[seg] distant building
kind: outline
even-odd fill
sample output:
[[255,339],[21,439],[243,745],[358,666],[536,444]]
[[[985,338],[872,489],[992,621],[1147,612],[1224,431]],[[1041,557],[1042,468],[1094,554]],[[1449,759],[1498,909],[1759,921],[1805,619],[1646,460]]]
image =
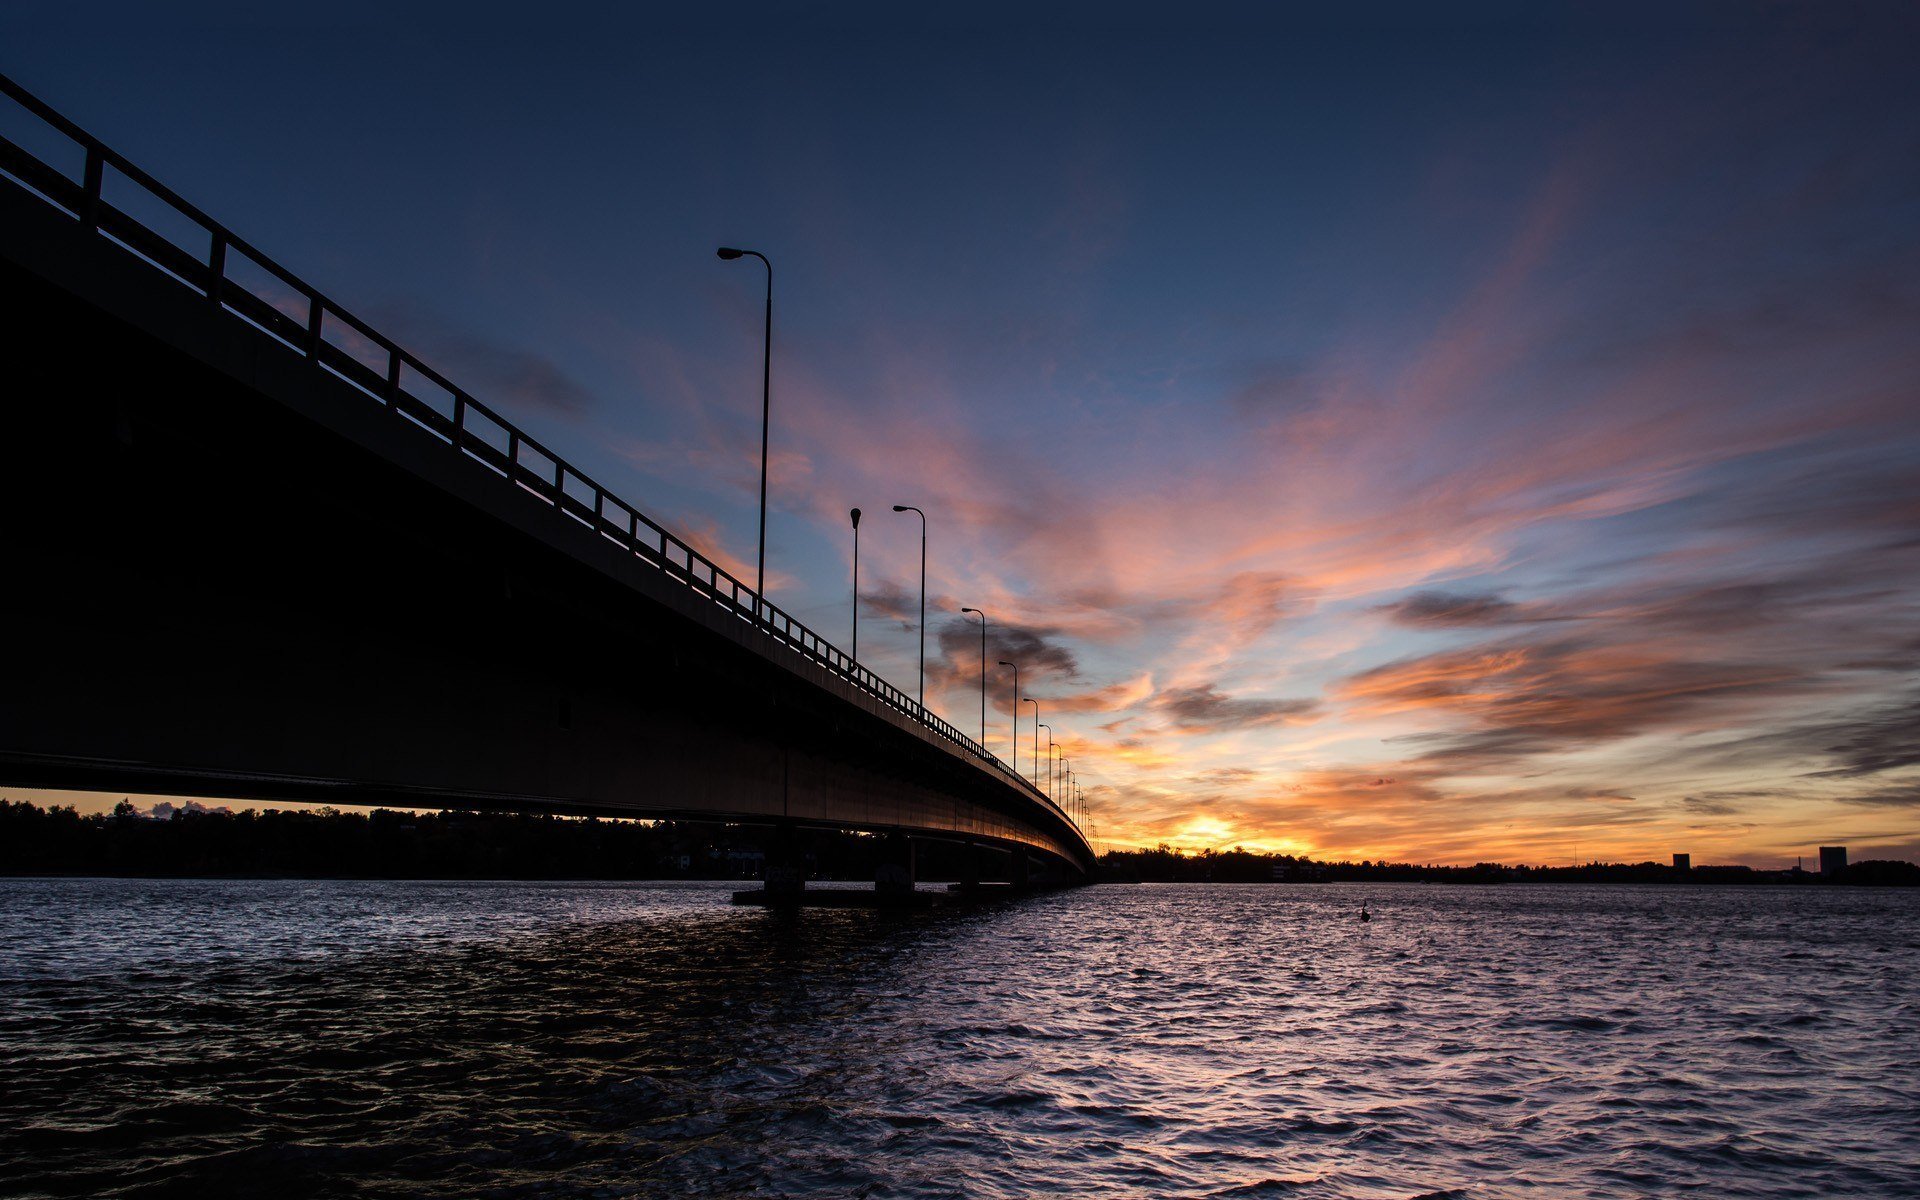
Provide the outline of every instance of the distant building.
[[1691,867],[1690,853],[1675,852],[1672,857],[1672,867],[1678,871],[1689,871]]
[[1821,875],[1833,875],[1845,869],[1847,865],[1847,852],[1845,846],[1823,846],[1819,848],[1820,866]]

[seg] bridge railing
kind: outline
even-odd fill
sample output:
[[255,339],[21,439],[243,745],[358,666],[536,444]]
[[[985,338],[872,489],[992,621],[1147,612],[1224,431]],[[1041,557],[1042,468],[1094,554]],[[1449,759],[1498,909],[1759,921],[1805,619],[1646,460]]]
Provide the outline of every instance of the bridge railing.
[[[723,612],[760,630],[905,716],[912,718],[1070,821],[1071,815],[990,751],[787,613],[411,353],[307,283],[2,74],[0,92],[81,152],[79,180],[0,135],[0,173],[200,295],[216,309],[234,315],[363,393],[395,414],[703,596]],[[110,170],[207,240],[203,252],[142,222],[105,197]]]

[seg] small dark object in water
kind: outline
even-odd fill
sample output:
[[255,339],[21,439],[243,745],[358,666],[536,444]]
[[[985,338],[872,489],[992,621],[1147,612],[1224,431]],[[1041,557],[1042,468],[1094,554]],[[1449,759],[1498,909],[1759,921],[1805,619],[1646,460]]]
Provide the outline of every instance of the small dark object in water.
[[1359,920],[1363,922],[1370,922],[1372,918],[1366,907],[1366,903],[1364,900],[1359,916]]

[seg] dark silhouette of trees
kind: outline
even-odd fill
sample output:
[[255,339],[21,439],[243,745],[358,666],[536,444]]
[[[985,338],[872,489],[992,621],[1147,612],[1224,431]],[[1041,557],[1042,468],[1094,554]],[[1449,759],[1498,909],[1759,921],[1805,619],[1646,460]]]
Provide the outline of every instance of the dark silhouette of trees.
[[[760,877],[767,829],[711,823],[584,819],[535,814],[391,811],[177,809],[160,819],[123,800],[110,814],[81,814],[71,807],[0,801],[0,874],[253,877],[615,879],[750,879]],[[870,880],[879,857],[877,839],[856,834],[803,830],[794,834],[813,878]],[[948,855],[932,845],[921,856],[921,878],[935,878],[950,865]]]
[[[235,811],[191,805],[155,816],[124,800],[103,815],[0,799],[0,874],[345,878],[538,879],[754,879],[761,874],[769,828],[716,823],[593,819],[506,813],[246,809]],[[1751,884],[1821,883],[1872,886],[1920,886],[1920,865],[1886,860],[1857,861],[1830,879],[1812,873],[1705,865],[1682,871],[1662,863],[1596,863],[1567,867],[1508,866],[1487,861],[1466,867],[1377,862],[1330,862],[1230,848],[1187,853],[1164,844],[1152,849],[1107,852],[1099,876],[1110,881],[1251,883],[1356,881],[1485,884],[1524,882]],[[794,834],[811,878],[870,880],[883,855],[878,839],[863,834],[801,829]],[[929,839],[918,843],[920,879],[960,879],[959,847]]]
[[1166,882],[1326,882],[1353,881],[1494,884],[1513,882],[1564,882],[1679,884],[1757,884],[1832,883],[1852,885],[1920,886],[1920,868],[1910,863],[1878,861],[1856,863],[1831,879],[1798,870],[1764,871],[1741,865],[1704,865],[1682,870],[1665,863],[1592,863],[1566,867],[1512,866],[1486,861],[1465,867],[1364,861],[1320,862],[1301,857],[1250,852],[1240,848],[1186,853],[1164,844],[1150,850],[1110,851],[1100,859],[1103,877],[1115,881]]

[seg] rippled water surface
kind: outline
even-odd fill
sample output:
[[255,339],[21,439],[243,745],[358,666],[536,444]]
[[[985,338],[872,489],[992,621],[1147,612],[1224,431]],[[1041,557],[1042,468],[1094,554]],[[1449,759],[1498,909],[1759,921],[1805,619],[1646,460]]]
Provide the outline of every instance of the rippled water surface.
[[825,910],[786,915],[730,908],[711,886],[0,880],[0,1193],[63,1196],[1210,1196],[1215,1197],[1920,1196],[1920,894],[1865,890],[1369,886],[1373,923],[1352,920],[1361,891],[1345,886],[1106,886],[975,911],[898,914]]

